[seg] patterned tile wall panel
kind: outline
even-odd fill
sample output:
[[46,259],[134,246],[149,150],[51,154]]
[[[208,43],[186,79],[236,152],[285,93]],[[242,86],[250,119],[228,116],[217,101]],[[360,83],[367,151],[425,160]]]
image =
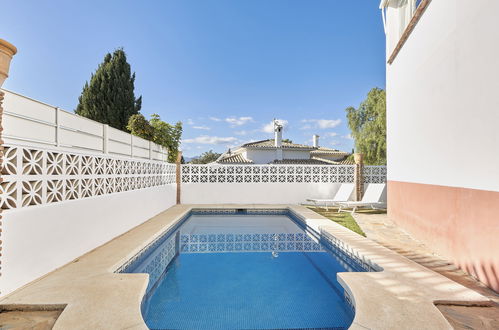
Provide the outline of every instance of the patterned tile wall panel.
[[148,291],[158,280],[165,271],[165,270],[170,263],[177,254],[176,243],[176,235],[172,235],[158,247],[154,249],[153,253],[134,270],[135,273],[149,273]]
[[182,166],[182,183],[286,183],[354,183],[354,165],[337,165],[333,166],[315,165],[201,165],[187,164]]
[[323,246],[327,247],[329,251],[336,255],[344,263],[343,265],[346,269],[350,268],[356,271],[376,272],[384,270],[380,266],[367,259],[354,250],[347,244],[341,240],[337,238],[325,230],[321,229],[320,232],[320,241]]
[[387,177],[387,167],[385,166],[373,166],[369,165],[371,166],[364,166],[364,183],[386,183]]
[[78,199],[175,183],[175,165],[160,161],[146,160],[99,155],[89,155],[47,150],[25,147],[6,145],[4,149],[4,159],[2,169],[2,180],[0,188],[1,196],[0,205],[2,210],[8,210]]
[[182,234],[180,237],[180,253],[217,253],[240,252],[314,252],[324,251],[320,244],[314,241],[306,234],[302,232],[300,233],[249,233],[243,234],[239,233],[199,234]]
[[[245,165],[202,165],[186,164],[182,166],[182,183],[354,183],[354,171],[355,165]],[[364,183],[385,183],[387,173],[386,166],[364,166]]]
[[270,208],[260,209],[242,209],[210,208],[205,208],[201,209],[191,209],[191,215],[237,215],[235,214],[242,215],[240,214],[249,215],[289,215],[290,213],[288,209],[274,209]]

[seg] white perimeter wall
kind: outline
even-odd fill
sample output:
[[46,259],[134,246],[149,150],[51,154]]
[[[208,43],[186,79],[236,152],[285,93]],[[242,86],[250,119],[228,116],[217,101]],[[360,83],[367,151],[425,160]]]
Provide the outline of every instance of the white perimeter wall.
[[305,202],[307,198],[333,198],[341,184],[337,183],[249,183],[226,184],[228,183],[214,183],[192,184],[182,183],[181,200],[182,204],[230,204],[234,203],[251,204],[296,204]]
[[175,204],[176,195],[175,184],[165,185],[76,200],[12,210],[3,213],[3,222],[2,275],[0,279],[1,294],[4,295],[69,262],[87,252],[101,245],[138,225]]
[[54,150],[114,155],[157,160],[167,160],[167,149],[152,142],[75,114],[10,91],[2,90],[5,94],[3,105],[4,111],[2,121],[3,128],[2,137],[6,144],[23,145],[34,147],[50,148]]
[[392,64],[387,66],[387,100],[388,180],[402,181],[429,184],[499,191],[499,0],[453,0],[449,1],[432,1]]

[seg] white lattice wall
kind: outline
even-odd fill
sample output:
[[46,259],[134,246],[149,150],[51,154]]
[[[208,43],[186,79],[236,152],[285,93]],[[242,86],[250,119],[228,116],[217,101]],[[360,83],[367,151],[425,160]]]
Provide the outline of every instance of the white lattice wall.
[[370,166],[364,166],[364,183],[386,183],[387,175],[387,167],[385,166],[374,166],[368,165]]
[[17,146],[5,146],[2,172],[1,195],[0,207],[4,210],[10,210],[39,205],[79,199],[175,183],[175,165],[159,161],[145,160],[140,160],[129,158],[72,153]]
[[189,164],[187,165],[182,165],[182,183],[283,183],[352,183],[354,179],[354,165],[329,166],[315,165],[193,165]]
[[37,278],[55,269],[140,224],[175,204],[176,194],[175,165],[161,161],[93,154],[84,154],[22,146],[8,145],[4,147],[0,205],[3,212],[2,231],[2,270],[0,280],[0,294],[4,295]]
[[[332,198],[342,183],[354,183],[354,165],[213,165],[188,165],[182,165],[182,187],[181,202],[188,204],[231,204],[235,203],[290,204],[303,203],[308,198]],[[386,166],[365,166],[365,183],[382,183],[386,181]]]
[[[187,164],[182,166],[182,183],[354,183],[354,171],[355,165],[210,165],[201,165]],[[364,166],[364,183],[382,183],[386,182],[386,166]]]

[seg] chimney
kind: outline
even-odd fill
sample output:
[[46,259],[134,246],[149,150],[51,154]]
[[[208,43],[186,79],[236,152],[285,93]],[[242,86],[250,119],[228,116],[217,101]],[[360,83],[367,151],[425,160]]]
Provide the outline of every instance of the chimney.
[[319,148],[319,135],[315,134],[314,136],[313,134],[313,147],[315,148]]
[[274,144],[276,148],[276,152],[275,159],[277,160],[281,160],[283,159],[282,140],[282,134],[283,126],[279,124],[279,122],[278,121],[274,119]]
[[274,129],[275,143],[275,147],[280,148],[282,145],[282,132],[283,126],[278,123],[277,120],[274,120]]

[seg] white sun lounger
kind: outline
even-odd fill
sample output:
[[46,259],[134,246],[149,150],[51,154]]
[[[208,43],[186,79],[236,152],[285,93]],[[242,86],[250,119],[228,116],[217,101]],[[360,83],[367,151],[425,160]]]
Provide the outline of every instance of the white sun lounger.
[[354,188],[354,184],[342,184],[339,189],[336,193],[333,199],[307,199],[307,201],[314,203],[315,206],[320,206],[324,205],[327,211],[329,206],[334,206],[338,204],[338,202],[344,202],[348,201],[352,193]]
[[370,207],[373,209],[386,207],[386,203],[382,202],[381,201],[382,196],[386,186],[385,184],[376,184],[370,183],[368,186],[361,201],[353,201],[339,202],[338,205],[340,206],[338,212],[344,211],[344,209],[352,209],[352,213],[354,213],[358,207]]

